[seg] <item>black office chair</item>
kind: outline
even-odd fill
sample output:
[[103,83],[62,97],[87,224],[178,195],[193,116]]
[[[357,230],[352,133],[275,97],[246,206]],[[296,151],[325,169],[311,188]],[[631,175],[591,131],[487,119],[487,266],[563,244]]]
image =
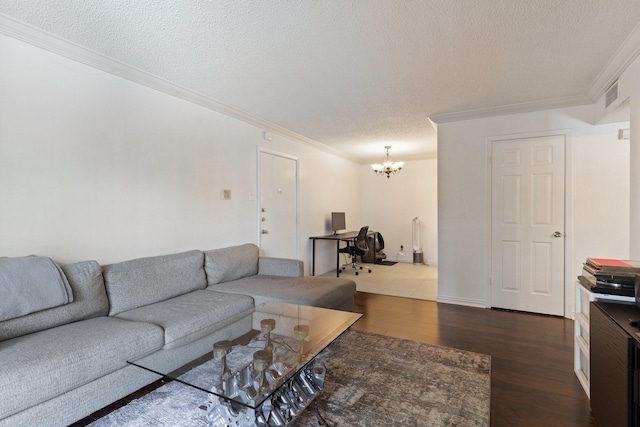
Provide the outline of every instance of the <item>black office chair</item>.
[[339,252],[350,255],[352,260],[352,263],[345,264],[340,268],[343,272],[346,267],[350,266],[355,270],[355,275],[359,275],[358,268],[361,270],[366,268],[370,274],[372,270],[368,267],[357,263],[357,256],[362,257],[368,253],[369,249],[366,240],[369,226],[363,226],[360,230],[355,240],[353,241],[348,241],[346,247],[339,249]]
[[378,264],[387,258],[387,256],[383,251],[385,246],[383,237],[381,233],[376,232],[371,235],[367,235],[367,243],[369,250],[368,254],[362,257],[362,262]]

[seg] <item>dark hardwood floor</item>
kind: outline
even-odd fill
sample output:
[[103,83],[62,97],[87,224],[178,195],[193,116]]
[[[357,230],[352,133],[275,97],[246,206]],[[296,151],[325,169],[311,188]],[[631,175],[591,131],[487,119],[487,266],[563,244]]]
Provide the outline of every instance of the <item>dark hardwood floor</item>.
[[[475,308],[359,292],[356,296],[354,311],[365,315],[352,327],[354,329],[487,354],[492,356],[491,389],[491,427],[529,426],[534,427],[577,427],[598,426],[590,412],[589,401],[573,371],[573,321],[557,317]],[[75,424],[74,427],[85,426],[95,419],[160,386],[158,382]]]
[[574,321],[556,317],[459,306],[434,302],[364,293],[357,293],[354,311],[365,314],[352,328],[359,330],[477,352],[491,355],[491,427],[514,426],[552,426],[573,427],[598,426],[590,412],[589,401],[573,371],[574,350],[573,343]]

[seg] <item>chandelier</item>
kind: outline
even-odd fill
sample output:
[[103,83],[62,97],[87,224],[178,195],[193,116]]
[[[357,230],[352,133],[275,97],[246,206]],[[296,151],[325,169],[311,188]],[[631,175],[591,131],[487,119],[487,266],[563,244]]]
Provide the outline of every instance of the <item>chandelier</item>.
[[382,164],[372,164],[371,166],[377,175],[381,175],[386,174],[389,179],[391,174],[396,174],[400,172],[405,162],[393,162],[392,158],[390,157],[389,150],[392,146],[385,146],[386,151],[386,155],[383,160]]

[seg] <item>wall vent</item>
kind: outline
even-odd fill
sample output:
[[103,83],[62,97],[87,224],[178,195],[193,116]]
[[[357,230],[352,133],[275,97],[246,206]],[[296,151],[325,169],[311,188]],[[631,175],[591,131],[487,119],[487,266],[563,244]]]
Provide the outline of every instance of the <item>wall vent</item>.
[[616,81],[607,91],[605,97],[605,108],[609,107],[618,97],[618,82]]

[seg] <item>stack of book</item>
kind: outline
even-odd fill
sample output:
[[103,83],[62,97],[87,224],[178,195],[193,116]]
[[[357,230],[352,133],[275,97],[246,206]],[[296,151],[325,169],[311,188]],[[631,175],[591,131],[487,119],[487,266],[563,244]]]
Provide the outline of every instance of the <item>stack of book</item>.
[[592,286],[635,289],[635,278],[636,274],[640,274],[640,261],[596,258],[587,258],[586,262],[583,264],[582,277],[588,281]]

